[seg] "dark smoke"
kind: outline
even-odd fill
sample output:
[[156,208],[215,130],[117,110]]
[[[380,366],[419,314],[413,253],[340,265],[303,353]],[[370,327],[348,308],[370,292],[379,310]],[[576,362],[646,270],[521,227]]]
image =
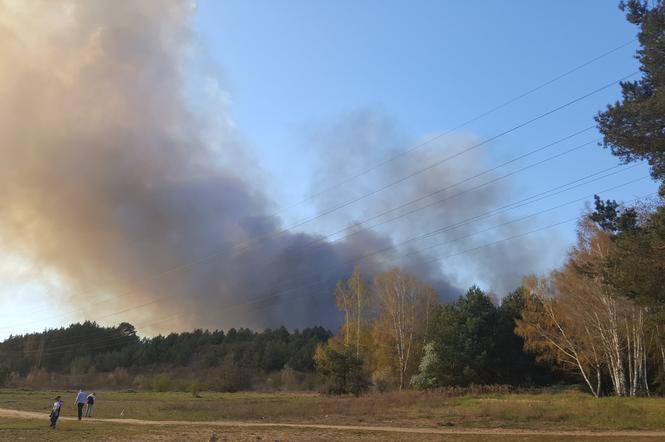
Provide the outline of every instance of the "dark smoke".
[[[0,137],[0,237],[3,249],[36,263],[37,268],[55,271],[68,289],[60,304],[85,309],[84,316],[94,320],[119,310],[129,310],[101,322],[133,321],[145,332],[194,327],[239,327],[335,325],[337,318],[332,291],[335,281],[351,272],[354,256],[391,244],[387,235],[362,231],[350,241],[328,243],[304,255],[296,251],[317,238],[308,234],[278,234],[280,220],[269,215],[273,208],[262,192],[246,148],[224,118],[207,119],[189,110],[185,64],[197,50],[189,30],[192,7],[187,2],[122,1],[42,2],[0,3]],[[386,268],[377,258],[364,264],[369,273]],[[102,307],[94,300],[109,294],[114,297]],[[245,245],[261,240],[247,251]]]

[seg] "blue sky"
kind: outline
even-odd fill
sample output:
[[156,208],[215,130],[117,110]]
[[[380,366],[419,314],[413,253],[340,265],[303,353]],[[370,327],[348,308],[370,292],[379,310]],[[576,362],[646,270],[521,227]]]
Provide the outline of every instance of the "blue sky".
[[[202,1],[194,20],[199,36],[224,75],[225,86],[231,98],[231,115],[239,130],[255,147],[259,164],[279,185],[270,190],[277,200],[287,205],[301,200],[311,177],[307,146],[300,135],[304,126],[332,121],[360,109],[376,110],[394,120],[410,142],[447,130],[570,69],[635,38],[636,29],[626,21],[614,2],[548,2],[348,1],[330,2],[292,1],[288,2]],[[627,47],[534,94],[464,128],[482,140],[637,70],[637,63],[633,58],[636,42]],[[529,127],[493,142],[488,151],[498,159],[505,159],[593,124],[593,114],[620,96],[617,85]],[[608,166],[617,162],[606,150],[591,148],[577,154],[577,159],[521,175],[516,186],[529,189],[589,172],[588,165]],[[620,199],[651,191],[655,186],[645,183],[606,196]],[[645,173],[646,167],[631,172],[635,177]],[[580,206],[570,209],[570,213],[580,212]]]
[[[265,190],[287,226],[322,209],[314,204],[296,204],[310,193],[320,167],[321,146],[312,146],[308,134],[362,113],[376,115],[386,126],[395,127],[395,137],[380,137],[371,158],[382,159],[397,149],[446,131],[628,41],[629,45],[567,77],[457,131],[456,136],[484,140],[635,71],[636,28],[626,22],[615,1],[515,1],[511,2],[395,1],[199,1],[193,20],[194,35],[219,75],[220,86],[229,100],[228,115],[264,174]],[[618,84],[548,117],[483,146],[488,165],[497,164],[594,124],[593,115],[620,97]],[[509,202],[618,164],[608,151],[592,145],[511,178]],[[18,275],[0,286],[0,308],[25,321],[35,307],[48,316],[48,322],[35,317],[35,323],[12,331],[22,331],[82,319],[74,317],[56,317],[59,310],[49,295],[49,285],[59,284],[47,274],[42,282],[25,279],[22,263],[6,257],[0,261],[0,272]],[[646,175],[648,168],[642,164],[623,173],[523,209],[521,213],[530,213]],[[555,266],[575,239],[574,224],[569,223],[539,237],[552,240],[541,245],[550,267]],[[655,191],[657,186],[648,179],[601,196],[626,201]],[[508,171],[598,137],[594,130],[519,164]],[[538,226],[580,215],[583,201],[540,217]],[[464,284],[483,280],[474,269],[465,269],[464,259],[455,264]],[[422,148],[431,160],[447,156],[445,144],[436,143]],[[335,230],[336,222],[323,220],[303,228],[323,234]],[[0,330],[0,338],[11,331],[6,327]],[[336,183],[328,178],[324,186]]]

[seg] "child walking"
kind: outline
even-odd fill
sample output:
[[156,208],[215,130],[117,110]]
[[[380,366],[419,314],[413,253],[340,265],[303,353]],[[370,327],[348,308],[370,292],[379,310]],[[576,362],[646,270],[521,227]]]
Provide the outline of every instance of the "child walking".
[[50,426],[52,430],[56,430],[56,424],[59,417],[60,412],[62,404],[60,396],[57,396],[54,401],[53,407],[52,410],[50,414]]
[[85,417],[91,417],[93,409],[94,404],[96,399],[95,393],[94,392],[89,395],[88,395],[86,400],[87,406]]

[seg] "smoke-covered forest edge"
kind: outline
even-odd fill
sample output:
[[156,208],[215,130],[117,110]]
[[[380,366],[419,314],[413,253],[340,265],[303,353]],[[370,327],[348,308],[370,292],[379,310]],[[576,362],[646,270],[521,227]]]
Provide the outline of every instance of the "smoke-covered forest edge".
[[[522,339],[512,332],[523,305],[521,289],[509,294],[498,307],[488,295],[475,287],[453,304],[438,305],[431,289],[398,269],[379,276],[375,284],[379,285],[395,278],[405,284],[414,284],[413,322],[405,325],[415,340],[404,345],[412,348],[402,373],[392,350],[395,344],[385,320],[383,307],[371,305],[369,299],[380,295],[368,292],[363,282],[363,318],[360,323],[360,340],[351,332],[356,320],[347,315],[347,322],[335,335],[321,327],[290,331],[284,328],[256,332],[247,329],[199,330],[140,339],[131,323],[123,323],[115,327],[103,327],[91,321],[64,328],[10,337],[0,344],[0,380],[5,387],[74,387],[81,384],[106,388],[172,389],[234,391],[245,389],[324,389],[330,393],[361,392],[372,385],[381,390],[400,388],[400,373],[407,378],[402,387],[424,388],[444,385],[503,384],[536,386],[559,382],[569,382],[571,378],[563,373],[557,374],[535,362],[535,356],[522,351]],[[449,367],[446,379],[421,385],[418,379],[425,375],[419,368],[431,357],[431,345],[451,345],[456,340],[462,347],[454,351],[460,358]],[[349,281],[338,286],[337,295],[340,306],[344,306],[344,296],[355,294],[346,290],[362,277],[358,270]],[[335,378],[344,374],[348,379],[340,384]],[[421,321],[423,312],[431,320]],[[423,357],[423,341],[428,343]],[[457,374],[457,365],[464,368]]]

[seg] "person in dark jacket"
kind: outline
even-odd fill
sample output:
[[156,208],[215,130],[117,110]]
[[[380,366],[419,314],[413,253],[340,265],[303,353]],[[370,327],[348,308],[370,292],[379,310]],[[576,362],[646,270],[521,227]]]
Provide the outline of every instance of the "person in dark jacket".
[[96,396],[94,392],[87,396],[86,401],[87,406],[86,410],[85,417],[91,417],[93,409],[94,404],[96,399]]

